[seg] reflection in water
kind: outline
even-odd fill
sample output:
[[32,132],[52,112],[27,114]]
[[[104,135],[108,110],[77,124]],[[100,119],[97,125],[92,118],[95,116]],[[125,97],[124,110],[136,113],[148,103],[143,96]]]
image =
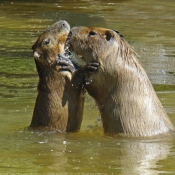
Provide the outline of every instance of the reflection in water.
[[[96,137],[97,140],[89,141],[85,140],[88,138],[80,140],[75,144],[76,137],[71,143],[71,140],[68,136],[64,139],[70,141],[66,145],[65,150],[63,150],[64,154],[60,157],[64,157],[64,161],[62,160],[61,166],[65,167],[65,172],[73,172],[75,173],[80,172],[103,173],[109,173],[127,175],[127,174],[142,175],[156,175],[160,173],[160,171],[155,169],[160,167],[156,164],[161,160],[166,159],[169,153],[172,146],[172,138],[156,140],[152,139],[153,140],[134,140],[116,139],[112,140],[110,139],[100,140]],[[85,142],[82,144],[82,140]],[[55,159],[57,163],[59,162]],[[113,148],[110,146],[113,145]]]
[[36,173],[83,173],[120,174],[125,175],[129,174],[140,175],[156,175],[160,173],[158,163],[161,160],[166,159],[170,152],[173,142],[172,138],[167,138],[146,140],[141,140],[118,138],[99,137],[91,134],[82,133],[74,134],[61,134],[56,132],[50,131],[19,130],[12,135],[10,135],[5,138],[9,145],[4,145],[0,142],[1,150],[1,156],[0,160],[1,164],[0,168],[0,172],[4,172],[8,169],[9,174],[15,172]]
[[118,29],[125,38],[138,53],[143,64],[156,90],[159,91],[158,95],[172,121],[175,125],[175,61],[174,40],[175,32],[174,28],[175,24],[175,3],[171,0],[163,1],[149,0],[145,1],[133,0],[113,0],[109,1],[103,0],[76,0],[72,1],[52,0],[38,0],[24,1],[17,0],[13,1],[8,0],[0,2],[0,121],[1,125],[0,130],[0,173],[47,173],[51,172],[56,173],[85,173],[118,174],[156,174],[165,172],[170,173],[174,170],[175,152],[175,140],[168,139],[146,140],[141,140],[117,138],[108,138],[103,135],[102,129],[96,128],[96,118],[100,115],[92,100],[87,99],[85,107],[84,117],[82,127],[80,133],[64,135],[64,134],[35,131],[17,130],[28,126],[31,120],[36,95],[38,78],[32,54],[31,46],[39,35],[47,26],[52,24],[60,19],[65,19],[73,26],[83,25],[90,26],[99,26],[114,29]]
[[126,144],[125,142],[122,146],[123,154],[121,159],[122,161],[122,168],[123,166],[122,173],[124,175],[128,174],[141,175],[153,175],[161,173],[155,169],[159,166],[155,165],[161,160],[166,159],[170,151],[170,149],[172,145],[172,141],[170,139],[167,143],[167,140],[163,141],[158,140],[156,141],[152,140],[148,141],[144,140],[140,141],[135,140],[128,140]]

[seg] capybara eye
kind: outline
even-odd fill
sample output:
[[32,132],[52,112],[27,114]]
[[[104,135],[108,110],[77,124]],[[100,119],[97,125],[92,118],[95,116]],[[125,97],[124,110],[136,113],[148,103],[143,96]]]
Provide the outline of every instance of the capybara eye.
[[89,34],[89,36],[93,36],[97,35],[97,33],[93,31],[90,31]]
[[45,41],[45,45],[48,45],[50,42],[50,38]]
[[110,31],[106,31],[105,35],[106,33],[106,40],[109,41],[113,36],[112,32]]

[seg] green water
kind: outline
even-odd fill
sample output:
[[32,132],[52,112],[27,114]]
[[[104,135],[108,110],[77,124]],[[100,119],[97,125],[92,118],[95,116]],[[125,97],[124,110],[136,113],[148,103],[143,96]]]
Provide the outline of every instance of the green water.
[[129,174],[140,175],[167,174],[175,174],[175,137],[169,138],[165,137],[149,140],[118,138],[112,138],[104,136],[101,127],[96,126],[97,120],[99,113],[92,99],[87,96],[86,100],[84,116],[81,131],[75,134],[62,134],[55,132],[34,131],[25,129],[30,123],[34,106],[37,90],[37,84],[38,78],[32,54],[31,46],[35,41],[40,33],[48,26],[60,19],[64,19],[68,21],[71,26],[83,25],[90,26],[96,26],[117,29],[124,35],[126,40],[131,44],[140,56],[140,60],[145,68],[152,83],[162,103],[175,126],[175,43],[174,39],[175,33],[175,2],[172,0],[163,1],[151,0],[105,0],[101,1],[87,0],[56,0],[47,0],[13,1],[5,0],[0,2],[0,125],[0,174],[27,173],[36,174],[45,173],[93,175],[98,174],[120,174],[124,175]]

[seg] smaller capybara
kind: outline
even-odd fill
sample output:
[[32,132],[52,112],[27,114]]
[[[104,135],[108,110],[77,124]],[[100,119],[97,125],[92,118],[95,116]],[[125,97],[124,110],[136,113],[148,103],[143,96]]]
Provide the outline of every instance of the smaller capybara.
[[77,67],[73,62],[67,60],[64,55],[65,51],[64,49],[67,36],[70,30],[69,24],[65,21],[62,20],[57,22],[51,26],[44,32],[40,35],[33,47],[34,58],[39,77],[38,89],[38,93],[35,105],[32,119],[30,127],[34,128],[39,127],[58,130],[61,132],[75,132],[79,131],[81,124],[83,115],[84,101],[84,91],[82,88],[82,76],[76,76],[75,69],[76,71]]
[[103,124],[104,133],[112,136],[116,134],[138,137],[148,137],[167,133],[171,133],[174,131],[174,127],[166,113],[153,88],[151,83],[148,78],[146,73],[137,58],[137,55],[131,47],[127,43],[119,33],[118,31],[103,28],[93,27],[73,27],[69,34],[69,42],[71,49],[79,55],[81,55],[83,60],[87,63],[94,61],[99,62],[99,69],[88,77],[85,78],[89,81],[85,86],[85,87],[88,92],[95,100],[99,108]]

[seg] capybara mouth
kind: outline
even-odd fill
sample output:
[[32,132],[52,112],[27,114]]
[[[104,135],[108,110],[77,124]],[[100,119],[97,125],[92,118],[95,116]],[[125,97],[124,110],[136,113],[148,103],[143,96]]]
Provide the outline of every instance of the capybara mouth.
[[[71,36],[70,38],[69,34],[68,36],[65,43],[65,53],[66,55],[70,55],[73,50],[73,48],[70,43]],[[70,33],[70,32],[69,31],[69,33]]]
[[70,31],[67,38],[65,45],[65,54],[64,54],[67,58],[67,59],[71,60],[74,64],[76,64],[79,69],[80,64],[81,66],[85,64],[84,63],[82,55],[77,54],[76,52],[73,48],[72,44],[71,43],[72,36],[72,32]]
[[68,59],[72,60],[76,62],[79,61],[76,59],[81,58],[82,58],[82,55],[77,54],[74,50],[73,47],[69,41],[70,41],[70,38],[67,42],[66,40],[65,50],[65,54],[64,54],[67,58]]
[[67,37],[65,45],[65,50],[66,54],[71,54],[71,52],[74,52],[73,48],[70,42],[70,41],[72,37],[72,32],[70,31]]
[[69,43],[72,36],[72,32],[70,31],[67,37],[66,43]]
[[67,38],[65,46],[65,52],[64,56],[65,54],[68,59],[72,59],[77,62],[78,57],[79,58],[82,60],[83,60],[83,56],[78,54],[74,51],[73,47],[70,42],[71,37]]

